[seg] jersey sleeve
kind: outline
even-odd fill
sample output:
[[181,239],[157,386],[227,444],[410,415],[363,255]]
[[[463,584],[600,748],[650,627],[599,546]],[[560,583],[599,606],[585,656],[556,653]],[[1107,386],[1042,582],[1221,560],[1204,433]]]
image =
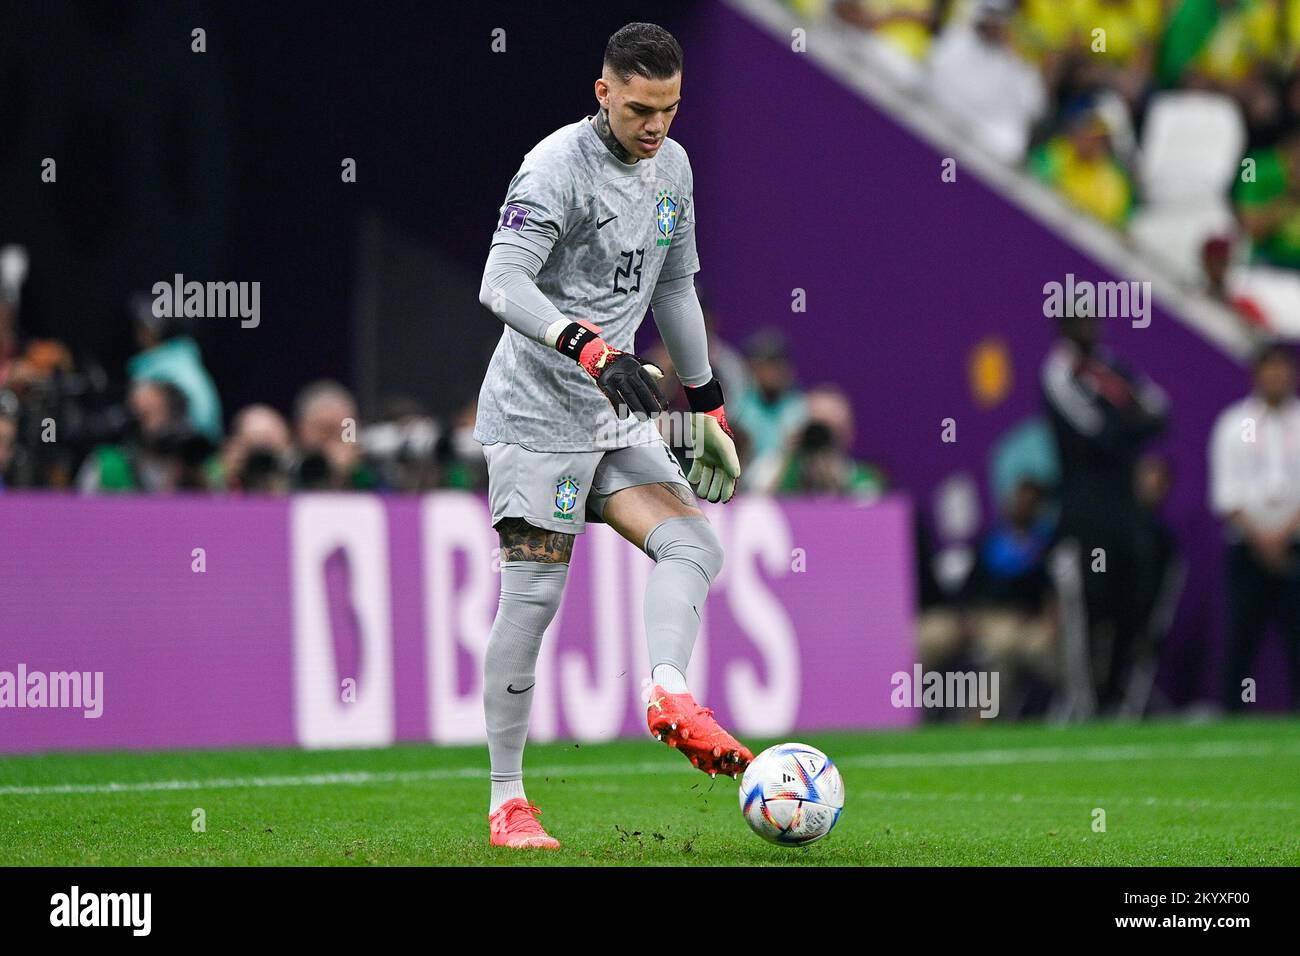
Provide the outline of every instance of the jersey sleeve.
[[546,259],[554,245],[564,234],[567,216],[573,204],[574,187],[571,175],[553,165],[530,166],[526,163],[511,181],[505,202],[501,208],[492,244],[504,243],[524,247]]
[[660,278],[653,293],[651,303],[655,322],[682,384],[689,387],[697,387],[708,384],[713,378],[708,355],[708,338],[702,310],[691,277],[670,280]]
[[681,207],[659,279],[664,282],[693,275],[700,270],[695,237],[695,212],[693,174],[686,160]]

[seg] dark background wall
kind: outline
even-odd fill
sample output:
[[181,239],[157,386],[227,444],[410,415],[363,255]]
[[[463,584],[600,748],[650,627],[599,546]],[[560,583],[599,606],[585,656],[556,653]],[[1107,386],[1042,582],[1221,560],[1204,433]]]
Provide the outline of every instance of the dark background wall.
[[[433,333],[455,331],[454,344],[437,351],[390,347],[383,355],[395,380],[423,382],[423,398],[440,410],[472,395],[498,329],[476,302],[479,275],[504,189],[527,149],[550,131],[594,111],[593,83],[607,36],[624,23],[649,16],[645,3],[162,3],[54,1],[7,10],[0,47],[0,240],[26,243],[34,265],[23,321],[28,333],[59,337],[116,371],[132,349],[120,304],[128,293],[183,272],[187,279],[261,281],[262,325],[243,331],[236,320],[204,319],[198,334],[229,413],[252,400],[267,400],[287,410],[299,385],[322,374],[354,382],[353,327],[364,221],[380,223],[388,246],[429,255],[437,295],[421,307],[409,293],[390,289],[389,333],[428,345]],[[681,32],[704,4],[654,3],[655,21]],[[40,163],[47,155],[57,160],[58,183],[40,183]],[[191,53],[190,30],[207,29],[207,53]],[[357,160],[358,182],[340,182],[342,158]],[[505,29],[506,52],[491,52],[495,28]]]

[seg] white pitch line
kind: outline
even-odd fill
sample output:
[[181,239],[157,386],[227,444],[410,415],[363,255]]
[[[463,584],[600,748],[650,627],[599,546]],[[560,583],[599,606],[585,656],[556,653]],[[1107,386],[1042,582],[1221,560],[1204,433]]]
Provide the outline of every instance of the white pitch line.
[[957,792],[890,791],[880,790],[864,791],[854,788],[853,797],[878,800],[884,803],[893,800],[909,801],[1011,803],[1072,803],[1095,807],[1103,807],[1119,804],[1135,804],[1148,807],[1189,809],[1260,810],[1294,812],[1300,809],[1300,804],[1284,801],[1243,801],[1191,798],[1182,798],[1085,795],[1002,793],[998,794]]
[[993,749],[958,752],[906,753],[864,755],[835,761],[839,766],[862,769],[880,769],[898,767],[928,767],[1013,764],[1021,763],[1104,762],[1137,761],[1155,759],[1199,759],[1248,758],[1272,756],[1287,756],[1300,754],[1300,742],[1279,744],[1269,742],[1237,743],[1226,741],[1193,744],[1135,745],[1099,745],[1076,747],[1047,747],[1012,749]]
[[[1228,741],[1191,744],[1086,746],[858,755],[835,761],[844,769],[874,769],[1079,762],[1116,762],[1167,759],[1218,759],[1300,755],[1300,743],[1234,743]],[[402,771],[351,771],[297,775],[211,778],[202,780],[165,780],[159,781],[0,786],[0,796],[25,796],[176,791],[425,782],[445,780],[480,780],[488,778],[487,767]],[[636,763],[527,767],[529,777],[608,777],[650,773],[696,773],[682,762],[649,761]]]
[[[411,771],[354,771],[288,776],[214,778],[202,780],[171,780],[128,783],[39,785],[33,786],[0,786],[0,796],[12,796],[67,794],[94,794],[239,788],[259,788],[346,785],[488,779],[488,768],[458,768]],[[647,762],[639,764],[620,764],[539,768],[527,770],[530,777],[605,776],[623,776],[638,773],[662,773],[677,770],[695,772],[684,765],[680,768]]]

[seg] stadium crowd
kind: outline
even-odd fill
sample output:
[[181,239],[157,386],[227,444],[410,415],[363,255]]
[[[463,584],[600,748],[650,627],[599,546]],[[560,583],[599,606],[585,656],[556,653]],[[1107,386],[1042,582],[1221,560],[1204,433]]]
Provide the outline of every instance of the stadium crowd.
[[[390,396],[366,419],[349,389],[335,381],[309,382],[300,389],[288,416],[264,403],[236,409],[226,427],[220,394],[185,320],[156,317],[150,296],[138,293],[126,302],[123,333],[131,335],[137,351],[120,370],[80,362],[61,341],[25,337],[20,322],[21,284],[0,284],[0,491],[25,488],[62,489],[90,493],[139,492],[288,493],[297,490],[423,491],[442,488],[485,491],[486,471],[480,444],[473,438],[475,403],[471,400],[442,420],[409,396]],[[728,382],[730,420],[737,431],[749,489],[783,493],[819,492],[871,497],[885,488],[880,470],[853,459],[853,408],[842,390],[831,384],[800,388],[780,333],[764,330],[746,343],[743,354],[711,332],[711,352],[719,376]],[[687,408],[666,351],[660,343],[647,353],[668,372],[663,388],[676,409]],[[683,417],[666,416],[660,427],[684,463],[687,455]],[[0,249],[0,264],[25,255],[19,247]]]
[[1300,119],[1300,0],[784,0],[872,72],[916,100],[924,100],[998,161],[1021,167],[1095,220],[1115,230],[1166,267],[1174,278],[1225,303],[1249,326],[1300,338]]

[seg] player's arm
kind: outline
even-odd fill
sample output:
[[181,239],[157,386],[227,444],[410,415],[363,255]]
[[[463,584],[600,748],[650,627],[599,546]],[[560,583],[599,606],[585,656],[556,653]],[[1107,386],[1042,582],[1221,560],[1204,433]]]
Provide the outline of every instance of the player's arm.
[[693,175],[687,159],[683,175],[682,209],[651,302],[656,324],[684,386],[691,409],[690,449],[693,460],[688,479],[700,497],[713,502],[730,500],[734,492],[740,469],[732,433],[726,419],[721,385],[712,375],[708,359],[707,335],[702,312],[694,287],[693,276],[700,268],[696,244]]
[[732,432],[727,422],[721,385],[713,376],[708,359],[707,331],[692,275],[657,282],[651,301],[655,322],[685,390],[691,410],[690,446],[693,462],[688,478],[699,496],[713,502],[730,500],[741,471]]
[[480,302],[514,330],[575,360],[592,378],[622,418],[630,412],[639,416],[654,415],[666,405],[654,381],[662,376],[661,370],[629,353],[611,347],[599,336],[600,328],[566,318],[536,286],[537,277],[553,246],[563,233],[565,208],[562,197],[549,198],[546,190],[521,190],[530,178],[522,173],[511,186],[511,197],[504,208],[486,264],[479,297]]

